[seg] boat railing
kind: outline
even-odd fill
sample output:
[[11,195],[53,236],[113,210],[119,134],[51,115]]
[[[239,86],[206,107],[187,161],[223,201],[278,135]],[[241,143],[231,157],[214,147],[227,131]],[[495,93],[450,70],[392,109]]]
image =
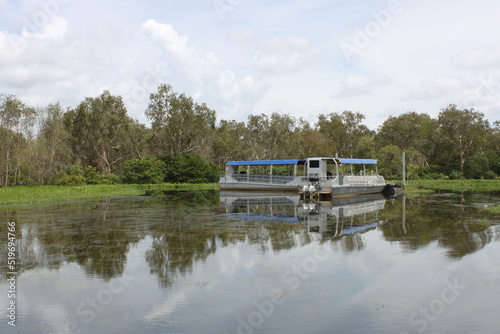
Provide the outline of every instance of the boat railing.
[[357,175],[353,175],[351,176],[344,176],[344,184],[347,185],[370,185],[377,184],[380,177],[376,176],[368,176],[362,175],[364,176]]
[[285,175],[281,175],[259,174],[232,174],[231,177],[239,182],[248,182],[263,183],[284,184],[288,183],[294,180],[295,176]]
[[346,217],[354,216],[379,211],[384,208],[385,202],[385,200],[379,200],[375,201],[372,201],[364,203],[359,203],[348,206],[350,207],[345,208],[344,215]]

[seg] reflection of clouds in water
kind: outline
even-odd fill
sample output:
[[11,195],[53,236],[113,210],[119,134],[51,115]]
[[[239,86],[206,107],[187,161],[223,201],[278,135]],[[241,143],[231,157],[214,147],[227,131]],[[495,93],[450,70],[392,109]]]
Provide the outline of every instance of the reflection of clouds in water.
[[170,315],[186,304],[188,297],[194,288],[185,288],[180,291],[170,294],[166,300],[157,304],[150,309],[143,317],[144,321],[150,323],[154,323],[160,321],[166,321]]
[[[251,220],[212,214],[211,205],[203,208],[174,203],[167,207],[169,214],[165,216],[165,204],[150,206],[135,202],[134,214],[118,199],[103,206],[114,208],[102,219],[91,219],[93,209],[87,206],[76,211],[72,206],[61,206],[56,214],[48,209],[37,209],[19,219],[24,244],[19,249],[31,267],[20,275],[20,316],[29,317],[22,329],[28,332],[41,318],[52,333],[65,332],[74,321],[83,331],[101,328],[134,330],[144,328],[192,329],[201,330],[199,324],[209,321],[222,322],[237,314],[244,316],[255,310],[254,301],[269,300],[277,289],[285,293],[286,302],[275,307],[275,314],[265,321],[285,328],[294,321],[282,323],[285,313],[310,325],[330,313],[343,315],[350,313],[365,316],[368,322],[405,320],[416,309],[429,306],[429,302],[439,297],[446,279],[468,287],[463,293],[471,303],[456,302],[452,307],[464,312],[471,305],[490,315],[481,305],[495,305],[491,293],[496,293],[500,284],[500,269],[497,265],[500,248],[500,225],[488,226],[481,220],[458,220],[450,210],[437,217],[437,209],[425,211],[429,207],[440,203],[414,202],[407,216],[406,233],[402,231],[401,209],[392,202],[379,213],[384,222],[371,229],[338,238],[315,232],[309,234],[307,221],[298,222]],[[85,259],[100,260],[89,250],[109,249],[103,242],[109,236],[129,246],[117,249],[124,260],[124,268],[115,268],[116,279],[89,274]],[[89,298],[106,297],[101,290],[118,291],[117,278],[138,277],[131,284],[116,294],[89,325],[78,313],[78,306]],[[329,247],[333,253],[317,265],[306,261],[320,247]],[[313,269],[306,279],[300,279],[293,271],[284,276],[294,265]],[[297,303],[321,316],[299,315],[294,307]],[[340,329],[349,328],[347,317],[335,320]],[[198,313],[197,325],[188,323],[189,314]],[[163,285],[159,272],[164,273],[170,281],[171,285]],[[137,205],[147,206],[144,217],[137,213]],[[79,217],[76,223],[68,223],[68,212]],[[461,251],[455,258],[448,255],[450,248]],[[442,317],[457,316],[457,311],[450,309]],[[53,260],[61,259],[58,271],[49,269],[54,267]],[[147,261],[147,252],[163,256]],[[411,239],[415,247],[411,250],[403,245]],[[176,213],[178,204],[183,208]]]

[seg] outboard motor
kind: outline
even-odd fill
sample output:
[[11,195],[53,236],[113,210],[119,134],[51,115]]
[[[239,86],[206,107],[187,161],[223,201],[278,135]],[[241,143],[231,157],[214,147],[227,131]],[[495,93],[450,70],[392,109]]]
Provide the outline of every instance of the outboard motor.
[[315,182],[313,183],[309,183],[306,185],[304,185],[302,190],[303,194],[304,200],[310,200],[314,199],[317,195],[320,188],[319,182]]

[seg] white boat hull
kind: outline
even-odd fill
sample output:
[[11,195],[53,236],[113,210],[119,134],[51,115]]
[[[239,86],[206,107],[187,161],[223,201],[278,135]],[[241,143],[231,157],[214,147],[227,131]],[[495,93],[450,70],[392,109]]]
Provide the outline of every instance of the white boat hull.
[[[276,191],[289,192],[295,192],[303,195],[303,186],[310,184],[302,179],[305,178],[299,177],[288,183],[252,182],[245,181],[229,180],[225,177],[221,177],[219,184],[221,190],[240,191],[259,191],[272,192]],[[346,184],[342,185],[334,184],[334,180],[329,180],[319,183],[320,185],[317,193],[323,197],[335,197],[350,196],[368,194],[382,193],[386,185],[380,178],[377,183],[373,184],[355,185]]]

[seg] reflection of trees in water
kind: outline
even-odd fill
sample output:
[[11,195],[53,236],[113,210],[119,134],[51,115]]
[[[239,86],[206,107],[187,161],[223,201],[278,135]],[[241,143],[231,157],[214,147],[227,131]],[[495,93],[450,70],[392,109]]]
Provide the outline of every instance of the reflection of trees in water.
[[[315,238],[315,233],[311,233],[308,219],[319,219],[318,215],[305,218],[301,216],[297,223],[286,220],[250,220],[239,217],[220,215],[219,198],[217,192],[181,192],[179,197],[174,193],[164,193],[160,196],[144,200],[130,199],[119,199],[105,202],[0,212],[0,221],[16,221],[18,248],[17,269],[19,273],[40,267],[58,269],[67,262],[78,263],[88,275],[108,280],[123,274],[130,246],[150,234],[153,240],[151,247],[144,255],[152,273],[157,275],[161,285],[169,286],[176,277],[190,271],[197,262],[204,261],[218,249],[239,243],[247,243],[259,248],[263,252],[281,252],[311,243]],[[434,242],[447,249],[450,257],[458,258],[481,249],[491,241],[498,241],[499,227],[488,225],[488,217],[483,225],[478,218],[476,209],[468,207],[457,207],[450,203],[431,202],[424,198],[413,198],[406,201],[406,224],[402,224],[402,202],[399,200],[388,202],[377,218],[385,222],[378,227],[386,240],[399,242],[405,249],[414,250]],[[361,232],[340,236],[339,232],[353,225],[362,225],[374,222],[362,215],[337,220],[332,216],[326,217],[326,229],[321,232],[323,240],[332,240],[333,248],[347,252],[362,250],[365,246]],[[292,217],[283,206],[273,207],[273,214],[283,218]],[[7,259],[6,246],[7,238],[0,238],[0,258]],[[7,224],[0,224],[0,234],[7,236]],[[2,276],[8,271],[4,260]]]
[[385,239],[389,241],[398,241],[404,249],[414,251],[436,241],[439,246],[447,249],[448,256],[456,259],[480,250],[497,237],[493,236],[497,228],[491,227],[489,219],[481,220],[477,209],[463,205],[465,201],[463,197],[457,198],[447,198],[442,201],[425,197],[406,198],[406,220],[402,222],[402,201],[395,201],[386,206],[383,215],[386,221],[381,227]]
[[475,252],[482,249],[489,243],[499,241],[500,230],[499,226],[485,226],[484,224],[470,223],[466,223],[458,228],[455,238],[445,238],[439,241],[439,245],[449,249],[448,256],[455,258],[460,258],[464,256]]
[[203,261],[216,252],[218,248],[222,248],[239,243],[247,242],[260,248],[262,252],[287,250],[296,247],[300,244],[305,244],[311,242],[311,238],[303,225],[284,224],[272,222],[246,222],[227,220],[214,223],[206,219],[208,217],[195,215],[187,217],[172,216],[166,221],[161,224],[152,227],[153,239],[151,248],[146,252],[145,257],[150,267],[150,272],[157,275],[161,286],[170,286],[175,278],[190,272],[196,262]]
[[[16,222],[17,252],[16,270],[20,273],[40,267],[52,269],[58,269],[66,262],[74,262],[80,264],[88,276],[93,276],[109,280],[122,274],[130,244],[138,242],[142,236],[137,233],[134,220],[128,221],[124,216],[123,210],[127,210],[124,206],[102,202],[102,203],[75,205],[56,207],[45,207],[20,211],[12,215],[7,213],[8,219]],[[4,245],[5,239],[1,239],[0,248],[5,249]]]
[[280,221],[274,222],[269,222],[261,221],[248,224],[248,242],[251,244],[261,245],[262,251],[273,251],[277,252],[291,249],[308,244],[312,241],[311,235],[307,233],[307,227],[305,224],[295,223],[289,223]]
[[[16,261],[15,269],[19,274],[39,267],[46,267],[52,269],[58,269],[64,262],[64,256],[61,252],[51,253],[51,247],[45,244],[41,239],[38,228],[32,225],[16,224],[16,229],[15,233],[16,237]],[[5,227],[5,233],[3,228],[5,224],[1,224],[0,232],[2,236],[5,235],[5,240],[3,237],[0,241],[0,258],[4,259],[8,259],[7,242],[7,230]],[[5,276],[5,272],[13,271],[7,269],[7,260],[2,262],[2,280]]]
[[177,274],[183,275],[191,270],[194,263],[198,261],[203,261],[211,254],[215,253],[217,248],[214,235],[209,236],[205,233],[198,235],[195,229],[191,230],[182,230],[173,228],[173,230],[154,233],[151,249],[146,251],[145,258],[150,267],[150,273],[158,275],[159,282],[163,286],[168,286],[172,283],[173,277]]

